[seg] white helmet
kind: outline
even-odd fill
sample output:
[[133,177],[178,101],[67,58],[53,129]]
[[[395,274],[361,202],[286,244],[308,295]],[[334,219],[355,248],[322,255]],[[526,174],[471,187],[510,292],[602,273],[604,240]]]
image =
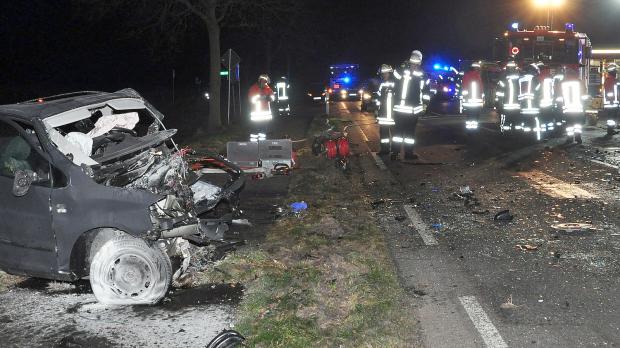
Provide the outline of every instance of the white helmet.
[[614,63],[610,63],[607,67],[607,71],[610,72],[615,72],[618,68],[618,66]]
[[419,64],[421,64],[423,59],[423,57],[422,53],[418,50],[415,50],[411,53],[410,60],[408,60],[412,63]]
[[382,64],[380,68],[380,73],[392,73],[393,71],[393,70],[392,66],[386,64]]
[[472,63],[471,66],[473,68],[481,68],[481,63],[480,61],[476,61]]
[[266,74],[261,74],[258,79],[260,83],[260,80],[265,80],[268,85],[270,83],[270,79],[268,75]]

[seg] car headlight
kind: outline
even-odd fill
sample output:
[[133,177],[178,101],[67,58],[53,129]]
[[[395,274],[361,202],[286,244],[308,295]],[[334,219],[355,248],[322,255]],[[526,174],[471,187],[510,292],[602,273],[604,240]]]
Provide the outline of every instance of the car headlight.
[[367,100],[371,99],[371,95],[367,93],[364,93],[363,95],[363,99],[366,100]]

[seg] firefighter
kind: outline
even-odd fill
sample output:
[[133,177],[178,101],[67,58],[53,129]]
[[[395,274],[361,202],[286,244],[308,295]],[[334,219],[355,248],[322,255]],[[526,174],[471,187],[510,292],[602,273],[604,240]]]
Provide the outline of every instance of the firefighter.
[[573,142],[582,143],[582,131],[585,124],[586,117],[585,112],[584,101],[588,99],[587,91],[583,82],[580,78],[579,73],[576,69],[569,68],[565,66],[561,69],[561,74],[556,78],[558,79],[561,93],[556,99],[558,103],[558,107],[562,113],[562,122],[566,124],[567,143]]
[[520,104],[518,103],[519,87],[519,69],[515,61],[509,61],[504,69],[504,73],[498,84],[496,95],[500,117],[500,129],[502,132],[522,129],[520,118]]
[[611,136],[611,135],[615,134],[615,130],[618,124],[619,103],[618,90],[617,70],[618,68],[615,63],[611,63],[607,66],[604,84],[604,110],[606,118],[607,130],[607,134]]
[[536,64],[539,71],[538,77],[539,85],[539,89],[537,94],[538,98],[538,107],[540,111],[540,115],[541,123],[549,134],[555,130],[555,128],[559,126],[556,121],[554,105],[555,96],[554,79],[549,68],[541,61]]
[[253,132],[250,135],[250,140],[253,142],[266,140],[266,136],[268,127],[273,118],[271,107],[271,104],[275,99],[273,90],[269,86],[270,79],[268,75],[262,73],[255,84],[250,87],[248,95],[250,100],[251,106],[250,118],[252,125]]
[[467,116],[465,126],[466,130],[474,130],[478,129],[479,117],[480,114],[484,105],[484,87],[481,74],[481,62],[473,62],[470,68],[463,76],[462,81],[461,104],[462,102],[463,113]]
[[425,81],[425,75],[421,68],[423,56],[420,51],[416,50],[412,52],[409,60],[401,65],[401,71],[394,71],[393,74],[398,81],[395,95],[396,101],[393,110],[393,114],[395,125],[393,129],[391,148],[393,153],[397,154],[401,152],[401,147],[404,147],[405,159],[414,159],[417,157],[414,153],[415,135],[416,128],[419,116],[425,112],[425,105],[430,99],[428,92],[428,81]]
[[538,140],[542,140],[542,135],[546,130],[546,124],[541,123],[539,104],[540,97],[539,92],[541,91],[539,81],[540,70],[536,64],[530,64],[524,68],[523,73],[519,78],[519,93],[518,98],[520,106],[522,123],[521,126],[523,131],[527,133],[534,132]]
[[381,77],[381,83],[377,92],[378,98],[377,105],[378,103],[377,119],[380,131],[380,154],[387,154],[390,152],[392,136],[392,127],[395,123],[393,116],[394,93],[395,83],[392,75],[394,70],[390,65],[384,64],[380,67],[379,73]]
[[289,90],[290,86],[286,77],[281,77],[279,81],[276,84],[276,99],[278,110],[278,114],[281,116],[290,116],[291,113],[289,101]]

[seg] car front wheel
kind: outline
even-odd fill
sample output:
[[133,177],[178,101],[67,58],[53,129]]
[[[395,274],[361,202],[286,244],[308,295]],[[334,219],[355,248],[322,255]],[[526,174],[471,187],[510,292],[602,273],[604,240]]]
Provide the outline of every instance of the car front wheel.
[[156,304],[166,295],[172,278],[172,269],[169,257],[161,250],[155,246],[151,246],[144,240],[124,235],[114,237],[103,244],[95,253],[90,264],[90,281],[93,292],[98,301],[105,304],[119,305]]

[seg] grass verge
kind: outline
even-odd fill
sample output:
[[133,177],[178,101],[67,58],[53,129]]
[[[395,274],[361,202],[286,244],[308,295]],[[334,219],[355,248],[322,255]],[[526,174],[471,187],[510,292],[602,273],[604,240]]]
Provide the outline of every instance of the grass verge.
[[327,159],[314,157],[301,150],[300,161],[306,169],[296,171],[290,187],[288,202],[307,201],[310,209],[303,215],[282,218],[275,222],[261,248],[247,249],[232,254],[198,277],[201,283],[243,283],[247,292],[239,308],[237,329],[248,338],[248,346],[261,347],[415,347],[414,332],[415,321],[411,316],[410,304],[400,285],[382,233],[375,224],[375,218],[369,214],[369,202],[355,164],[350,175],[344,175]]

